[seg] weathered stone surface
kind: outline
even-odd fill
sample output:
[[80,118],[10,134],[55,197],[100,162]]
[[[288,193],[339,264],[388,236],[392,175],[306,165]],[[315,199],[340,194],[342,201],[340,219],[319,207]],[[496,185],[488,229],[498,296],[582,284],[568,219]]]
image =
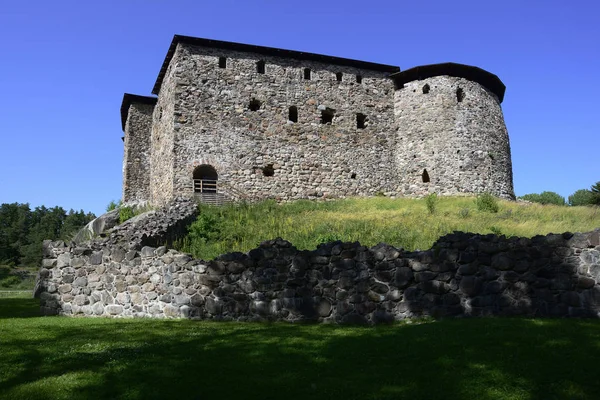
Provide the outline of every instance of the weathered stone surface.
[[123,306],[121,305],[107,305],[105,308],[106,312],[111,315],[118,315],[122,314],[123,310]]
[[98,251],[93,253],[92,253],[89,259],[89,263],[92,265],[97,265],[102,264],[103,258],[103,253]]
[[60,269],[61,268],[69,267],[71,262],[71,254],[67,253],[65,253],[59,255],[56,261],[56,267]]

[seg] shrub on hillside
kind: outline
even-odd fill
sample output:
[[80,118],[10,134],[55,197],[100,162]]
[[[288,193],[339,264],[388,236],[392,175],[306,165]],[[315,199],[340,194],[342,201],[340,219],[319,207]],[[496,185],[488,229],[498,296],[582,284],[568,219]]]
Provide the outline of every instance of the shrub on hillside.
[[132,207],[122,207],[120,208],[119,209],[119,223],[122,223],[132,218],[136,215]]
[[594,204],[594,197],[593,193],[589,190],[585,189],[578,190],[568,197],[568,201],[569,205],[574,206],[585,206]]
[[557,205],[561,206],[566,204],[565,199],[557,193],[549,191],[545,191],[539,194],[534,193],[525,195],[520,197],[521,199],[532,202],[543,204],[550,204]]
[[427,208],[430,214],[434,214],[436,210],[438,200],[437,195],[436,193],[430,193],[425,199]]
[[493,196],[489,193],[486,192],[478,195],[475,201],[477,209],[484,212],[496,213],[499,211],[499,207],[498,200]]

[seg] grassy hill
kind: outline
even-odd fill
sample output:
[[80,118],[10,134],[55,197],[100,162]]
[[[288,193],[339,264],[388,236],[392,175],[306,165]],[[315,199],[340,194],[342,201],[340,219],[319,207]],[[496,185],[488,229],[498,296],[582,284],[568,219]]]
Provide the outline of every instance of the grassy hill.
[[202,206],[199,218],[190,228],[188,236],[177,244],[178,249],[191,253],[197,258],[211,259],[221,254],[233,251],[245,252],[255,247],[262,241],[280,237],[290,241],[299,249],[313,249],[320,243],[333,240],[358,241],[368,246],[383,242],[409,250],[430,248],[439,237],[454,231],[461,231],[485,234],[490,233],[528,237],[552,233],[587,231],[600,227],[600,210],[596,207],[573,207],[546,205],[498,200],[498,212],[492,212],[479,210],[474,197],[442,197],[435,199],[430,198],[431,212],[426,199],[394,199],[377,197],[373,198],[357,198],[324,202],[302,201],[280,204],[270,201],[250,205],[246,204],[230,205],[223,207]]

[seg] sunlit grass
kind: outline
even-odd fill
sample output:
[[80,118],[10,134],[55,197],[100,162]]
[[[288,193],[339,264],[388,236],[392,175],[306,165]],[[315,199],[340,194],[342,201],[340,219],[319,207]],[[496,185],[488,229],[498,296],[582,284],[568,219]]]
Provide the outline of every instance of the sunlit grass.
[[435,214],[429,213],[424,199],[393,199],[376,197],[372,198],[357,198],[325,202],[303,201],[279,204],[269,201],[251,205],[231,205],[219,208],[202,206],[200,221],[193,225],[187,238],[177,243],[179,248],[200,258],[210,259],[227,252],[236,251],[245,252],[255,247],[262,241],[282,237],[301,249],[312,249],[322,242],[335,240],[358,241],[368,246],[383,242],[409,250],[430,248],[439,237],[454,231],[460,231],[486,234],[491,233],[527,237],[552,233],[587,231],[600,227],[600,213],[597,207],[567,207],[499,201],[500,209],[498,213],[483,212],[476,208],[474,198],[464,197],[438,197]]

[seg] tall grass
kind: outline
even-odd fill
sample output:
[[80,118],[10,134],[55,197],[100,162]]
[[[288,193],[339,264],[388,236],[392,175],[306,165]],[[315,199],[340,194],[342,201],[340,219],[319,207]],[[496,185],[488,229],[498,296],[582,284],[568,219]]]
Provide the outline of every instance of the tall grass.
[[280,204],[270,201],[253,204],[241,204],[216,207],[201,205],[198,220],[190,227],[188,236],[177,243],[176,247],[199,258],[210,259],[227,252],[236,251],[246,252],[265,240],[281,237],[291,242],[300,249],[313,249],[320,243],[334,240],[357,241],[368,246],[383,242],[410,250],[430,248],[439,237],[456,230],[483,234],[492,233],[514,236],[532,237],[539,234],[586,231],[600,227],[600,213],[597,208],[585,207],[563,207],[548,205],[520,203],[498,200],[499,210],[493,213],[478,210],[475,199],[467,197],[441,197],[436,200],[435,213],[430,212],[425,199],[393,199],[377,197],[373,198],[357,198],[324,202],[302,201]]

